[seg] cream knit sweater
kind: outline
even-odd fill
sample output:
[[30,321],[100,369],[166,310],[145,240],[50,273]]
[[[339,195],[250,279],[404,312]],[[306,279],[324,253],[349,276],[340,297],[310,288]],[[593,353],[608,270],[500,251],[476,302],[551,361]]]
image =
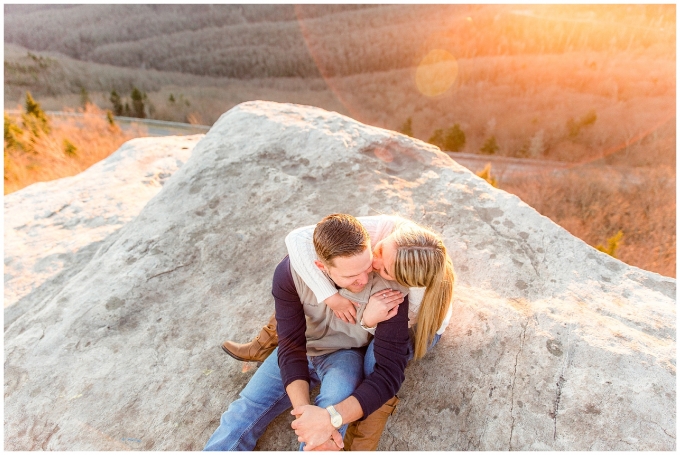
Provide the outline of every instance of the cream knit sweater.
[[[316,225],[311,225],[296,229],[286,236],[285,241],[292,267],[313,292],[319,303],[338,292],[331,280],[319,269],[315,266],[314,261],[318,259],[313,244],[313,233]],[[404,223],[410,223],[410,221],[397,216],[380,215],[374,216],[357,217],[369,234],[372,247],[389,235],[400,225]],[[425,292],[425,288],[409,288],[409,328],[417,322],[419,309]],[[450,303],[447,314],[436,334],[442,334],[446,328],[450,320],[452,312],[452,307]]]

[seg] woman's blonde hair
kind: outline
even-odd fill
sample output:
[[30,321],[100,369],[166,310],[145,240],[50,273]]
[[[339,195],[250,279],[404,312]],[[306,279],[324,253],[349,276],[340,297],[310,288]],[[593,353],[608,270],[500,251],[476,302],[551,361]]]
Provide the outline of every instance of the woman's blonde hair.
[[435,335],[445,318],[453,297],[453,291],[455,280],[455,275],[452,263],[442,239],[438,235],[427,229],[412,223],[407,223],[397,228],[392,234],[397,246],[397,253],[395,261],[395,280],[403,286],[412,287],[425,287],[426,289],[419,311],[415,340],[415,351],[414,358],[418,359],[424,356]]

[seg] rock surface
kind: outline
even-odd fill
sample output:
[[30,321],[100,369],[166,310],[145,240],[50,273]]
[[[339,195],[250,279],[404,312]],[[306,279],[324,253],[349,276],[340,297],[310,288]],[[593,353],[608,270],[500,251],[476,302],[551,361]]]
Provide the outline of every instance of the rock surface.
[[[137,215],[116,231],[93,243],[95,252],[69,276],[32,299],[33,289],[20,303],[25,308],[5,329],[5,450],[199,450],[218,425],[220,415],[252,376],[253,369],[226,356],[218,347],[224,339],[249,340],[273,312],[270,282],[275,265],[285,255],[284,235],[297,226],[312,224],[333,211],[362,215],[398,213],[442,233],[457,270],[454,316],[440,343],[427,357],[408,366],[397,414],[390,419],[379,448],[389,450],[675,450],[675,280],[632,267],[591,248],[513,196],[491,186],[428,144],[315,108],[265,102],[247,102],[228,111],[196,145],[190,158]],[[264,450],[295,450],[297,446],[286,413],[275,420],[257,446]],[[37,196],[23,203],[33,215],[60,208],[40,206]]]
[[175,172],[189,157],[194,146],[203,135],[167,138],[142,138],[129,141],[111,156],[77,175],[48,182],[40,182],[4,197],[5,256],[4,307],[13,305],[65,270],[73,267],[80,250],[103,240],[137,215],[149,199],[160,190],[165,180]]

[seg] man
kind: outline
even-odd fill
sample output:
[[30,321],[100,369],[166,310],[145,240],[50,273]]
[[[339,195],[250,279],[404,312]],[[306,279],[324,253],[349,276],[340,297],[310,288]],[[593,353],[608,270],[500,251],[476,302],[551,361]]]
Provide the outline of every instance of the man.
[[[240,395],[222,416],[220,425],[206,444],[204,450],[252,450],[269,423],[292,405],[296,418],[292,426],[306,450],[340,450],[348,423],[368,416],[396,394],[403,382],[408,353],[408,300],[404,296],[405,305],[400,305],[395,316],[376,325],[374,343],[376,362],[374,373],[363,379],[363,353],[372,336],[358,323],[350,324],[341,320],[322,302],[318,302],[313,293],[292,268],[287,257],[277,266],[274,276],[272,293],[274,297],[279,345],[258,369]],[[382,320],[392,306],[373,305],[366,311],[366,304],[372,294],[389,289],[398,289],[405,295],[408,290],[394,282],[388,282],[372,271],[372,256],[368,233],[353,216],[336,214],[324,218],[314,229],[314,245],[319,260],[314,263],[329,277],[344,296],[361,304],[357,310],[357,321]],[[309,391],[320,383],[320,392],[312,406]]]

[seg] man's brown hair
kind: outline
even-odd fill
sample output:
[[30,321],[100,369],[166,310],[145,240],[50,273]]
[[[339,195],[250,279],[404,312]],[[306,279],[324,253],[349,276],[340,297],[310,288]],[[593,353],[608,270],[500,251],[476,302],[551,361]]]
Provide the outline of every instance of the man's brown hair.
[[324,218],[317,224],[313,234],[313,241],[316,252],[320,260],[327,265],[334,266],[333,261],[334,257],[350,257],[361,253],[369,246],[370,240],[368,233],[364,227],[355,217],[345,214],[332,214]]

